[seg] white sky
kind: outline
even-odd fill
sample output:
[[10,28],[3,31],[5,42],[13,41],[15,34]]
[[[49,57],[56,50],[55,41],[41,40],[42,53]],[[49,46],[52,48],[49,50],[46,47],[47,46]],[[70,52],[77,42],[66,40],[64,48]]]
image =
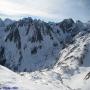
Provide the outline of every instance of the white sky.
[[42,19],[49,21],[49,20],[54,21],[59,21],[66,18],[72,18],[76,20],[79,19],[83,21],[85,21],[89,20],[90,16],[90,12],[89,9],[90,11],[89,3],[90,5],[90,0],[0,0],[0,15],[2,18],[6,17],[10,17],[14,19],[21,18],[21,17],[30,16]]

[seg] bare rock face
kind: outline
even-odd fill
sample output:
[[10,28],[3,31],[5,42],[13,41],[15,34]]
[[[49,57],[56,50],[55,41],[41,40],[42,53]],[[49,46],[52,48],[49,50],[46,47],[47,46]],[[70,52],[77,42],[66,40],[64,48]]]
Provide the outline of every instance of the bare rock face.
[[87,80],[90,78],[90,71],[85,77],[84,79]]
[[60,28],[62,28],[63,32],[67,32],[70,31],[74,24],[75,24],[73,20],[71,19],[64,19],[60,24]]

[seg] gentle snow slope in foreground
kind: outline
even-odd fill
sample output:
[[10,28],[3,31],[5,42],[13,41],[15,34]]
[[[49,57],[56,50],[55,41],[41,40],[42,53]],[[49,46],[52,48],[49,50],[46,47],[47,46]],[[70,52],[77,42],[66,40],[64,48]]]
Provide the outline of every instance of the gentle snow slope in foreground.
[[60,88],[58,85],[58,87],[53,85],[52,83],[43,83],[42,85],[38,79],[38,82],[34,82],[33,80],[29,80],[23,77],[24,76],[19,76],[19,75],[13,72],[2,66],[0,66],[0,86],[0,90],[3,90],[1,88],[5,88],[3,89],[6,90],[8,89],[4,89],[7,88],[11,88],[8,90],[14,90],[13,88],[18,88],[16,89],[15,90],[67,90],[69,89],[65,88],[62,84]]
[[[0,85],[0,90],[4,90],[2,89],[1,88],[5,88],[3,89],[6,90],[8,89],[4,89],[6,88],[10,88],[9,90],[90,90],[89,86],[90,80],[90,79],[86,80],[84,80],[85,77],[87,73],[90,68],[87,68],[89,69],[84,71],[84,70],[83,68],[83,72],[79,74],[77,74],[72,77],[70,78],[72,79],[67,78],[69,79],[63,79],[63,82],[62,80],[55,71],[46,71],[46,70],[41,72],[37,71],[39,72],[30,73],[32,74],[26,74],[28,73],[24,74],[27,76],[20,76],[17,74],[13,72],[2,66],[0,66]],[[76,86],[76,89],[71,89],[74,88],[75,88]],[[80,87],[82,88],[77,88]],[[70,88],[71,87],[73,88]]]

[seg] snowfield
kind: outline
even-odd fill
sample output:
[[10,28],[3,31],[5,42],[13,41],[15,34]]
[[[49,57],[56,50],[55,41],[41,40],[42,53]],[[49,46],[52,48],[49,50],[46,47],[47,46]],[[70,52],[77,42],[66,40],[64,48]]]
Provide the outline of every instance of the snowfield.
[[90,79],[86,80],[85,81],[85,76],[86,76],[90,69],[90,68],[85,69],[84,67],[83,67],[79,70],[83,72],[81,72],[77,73],[72,76],[66,75],[65,75],[62,77],[58,72],[57,74],[56,70],[53,70],[49,71],[45,70],[40,72],[38,71],[30,73],[21,73],[19,74],[15,73],[12,71],[2,66],[0,66],[0,90],[90,90]]
[[[4,67],[2,66],[0,66],[0,90],[8,90],[9,87],[9,90],[15,90],[13,89],[18,90],[43,90],[41,89],[46,90],[69,90],[69,89],[65,87],[60,83],[56,82],[55,86],[52,82],[52,81],[48,81],[44,79],[46,78],[42,78],[42,80],[41,80],[37,78],[36,82],[35,80],[28,79],[31,77],[27,75],[29,74],[24,74],[27,76],[29,77],[27,77],[21,76]],[[48,79],[48,80],[51,78],[47,77]]]

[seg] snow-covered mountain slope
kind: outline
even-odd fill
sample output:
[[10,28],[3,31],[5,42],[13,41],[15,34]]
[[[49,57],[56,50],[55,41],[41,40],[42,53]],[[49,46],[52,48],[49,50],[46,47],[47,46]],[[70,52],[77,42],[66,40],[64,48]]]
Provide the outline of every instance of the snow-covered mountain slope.
[[[43,90],[41,89],[50,90],[89,90],[90,88],[89,84],[90,82],[90,59],[89,61],[90,55],[90,23],[83,23],[80,21],[75,22],[71,19],[66,19],[59,23],[47,23],[43,21],[37,20],[33,20],[30,18],[24,18],[24,19],[17,21],[14,22],[6,26],[5,25],[0,27],[0,64],[9,68],[14,71],[18,72],[22,72],[21,76],[17,77],[18,76],[16,73],[15,79],[16,77],[16,81],[21,81],[17,83],[20,84],[20,89],[24,83],[24,82],[29,83],[29,85],[24,86],[25,90]],[[4,70],[1,70],[2,72],[4,71],[8,73],[5,68]],[[34,88],[29,89],[30,84],[31,85],[32,88],[34,86]],[[23,80],[21,79],[19,78],[23,78]],[[14,80],[11,81],[14,82]],[[28,73],[31,72],[33,73]],[[10,75],[12,74],[7,74]],[[23,81],[26,80],[28,81]],[[27,89],[25,88],[28,87]]]
[[[70,43],[72,42],[72,38],[70,38],[73,34],[71,33],[73,28],[76,28],[74,21],[71,19],[67,19],[60,23],[54,24],[56,23],[51,24],[38,20],[33,20],[30,18],[24,18],[24,19],[17,21],[5,27],[5,34],[3,35],[4,39],[3,38],[4,43],[1,49],[1,51],[3,47],[4,49],[3,53],[4,55],[4,65],[13,70],[18,71],[32,71],[39,70],[47,68],[52,68],[54,66],[58,59],[58,54],[64,47],[65,49],[65,44],[70,41]],[[65,27],[67,28],[62,28]],[[69,38],[71,39],[66,39]],[[3,58],[3,55],[2,56]]]
[[[68,45],[74,42],[74,37],[80,32],[86,29],[87,31],[87,28],[82,22],[78,21],[76,23],[71,19],[66,19],[59,23],[48,23],[38,20],[32,20],[32,18],[24,18],[24,19],[17,21],[16,21],[9,25],[4,27],[5,32],[2,37],[3,37],[3,45],[1,45],[1,58],[3,57],[4,60],[1,61],[1,64],[6,66],[11,69],[15,71],[29,71],[42,70],[46,68],[50,69],[50,68],[54,67],[54,66],[57,62],[59,58],[59,52],[60,52]],[[1,31],[2,33],[2,30]]]
[[73,44],[70,44],[64,49],[60,52],[60,57],[56,65],[55,66],[56,68],[59,67],[61,68],[62,66],[62,71],[64,69],[67,73],[68,69],[70,71],[71,70],[72,71],[78,69],[79,66],[84,67],[89,67],[90,65],[90,60],[89,62],[90,54],[90,47],[89,49],[90,45],[90,29],[89,27],[86,31],[86,29],[81,31],[82,32],[80,32],[74,37],[74,41]]

